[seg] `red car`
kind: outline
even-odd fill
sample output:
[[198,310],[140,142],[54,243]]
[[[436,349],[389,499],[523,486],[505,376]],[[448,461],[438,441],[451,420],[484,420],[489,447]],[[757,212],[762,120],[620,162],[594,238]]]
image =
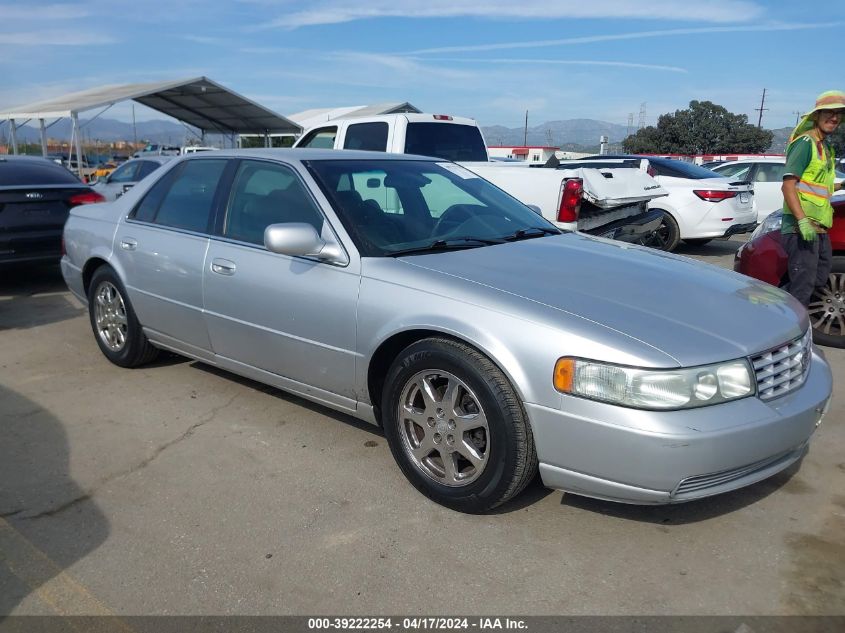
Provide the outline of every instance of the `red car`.
[[[845,196],[835,196],[832,200],[834,211],[833,225],[829,233],[833,251],[833,268],[826,287],[815,294],[808,309],[810,320],[814,329],[814,339],[817,343],[841,348],[845,346]],[[768,216],[752,234],[748,241],[739,248],[734,259],[734,270],[777,286],[784,286],[788,280],[787,267],[787,256],[781,244],[781,211],[776,211]]]

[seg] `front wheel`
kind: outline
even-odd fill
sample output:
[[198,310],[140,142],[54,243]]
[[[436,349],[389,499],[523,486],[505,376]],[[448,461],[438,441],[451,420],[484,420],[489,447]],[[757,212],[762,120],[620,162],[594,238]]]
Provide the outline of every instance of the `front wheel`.
[[93,273],[88,292],[89,316],[96,341],[102,352],[112,363],[124,367],[135,367],[151,361],[157,356],[159,350],[151,345],[142,330],[122,284],[114,270],[107,266],[102,266]]
[[400,354],[390,368],[383,394],[384,430],[393,455],[404,475],[419,491],[440,504],[462,512],[479,513],[487,511],[507,501],[523,490],[537,471],[537,459],[532,433],[521,403],[512,386],[503,373],[483,354],[463,343],[446,338],[428,338],[411,345]]
[[832,269],[826,285],[823,289],[816,291],[808,307],[808,311],[813,331],[813,337],[815,342],[822,345],[841,348],[845,347],[845,257],[839,256],[833,258]]

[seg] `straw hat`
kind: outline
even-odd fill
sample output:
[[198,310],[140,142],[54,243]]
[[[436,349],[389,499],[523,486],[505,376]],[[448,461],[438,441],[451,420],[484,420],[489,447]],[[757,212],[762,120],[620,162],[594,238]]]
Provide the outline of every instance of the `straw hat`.
[[810,111],[804,115],[789,137],[789,143],[799,136],[803,135],[813,129],[814,125],[812,118],[815,113],[822,110],[845,110],[845,92],[833,90],[822,93],[817,97],[815,107]]

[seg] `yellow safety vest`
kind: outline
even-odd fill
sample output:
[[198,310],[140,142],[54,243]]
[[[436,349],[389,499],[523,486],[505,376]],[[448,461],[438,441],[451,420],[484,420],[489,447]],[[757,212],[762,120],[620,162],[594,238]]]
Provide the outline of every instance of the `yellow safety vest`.
[[[810,135],[801,135],[810,137],[813,148],[810,162],[801,176],[796,186],[798,197],[804,214],[822,226],[829,229],[832,225],[833,211],[830,201],[834,188],[834,181],[835,175],[833,150],[828,144],[823,144],[823,150],[819,148],[815,140]],[[792,214],[785,201],[783,207],[785,213]],[[793,142],[797,141],[803,137],[799,136]]]

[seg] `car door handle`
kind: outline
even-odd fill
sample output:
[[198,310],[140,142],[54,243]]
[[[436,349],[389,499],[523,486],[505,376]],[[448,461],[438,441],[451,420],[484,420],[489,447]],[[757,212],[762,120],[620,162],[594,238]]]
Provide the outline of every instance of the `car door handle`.
[[121,248],[125,250],[132,251],[136,250],[137,246],[137,241],[133,238],[123,238],[120,243]]
[[222,275],[226,275],[230,276],[235,274],[236,264],[229,260],[218,258],[212,259],[211,268],[212,272]]

